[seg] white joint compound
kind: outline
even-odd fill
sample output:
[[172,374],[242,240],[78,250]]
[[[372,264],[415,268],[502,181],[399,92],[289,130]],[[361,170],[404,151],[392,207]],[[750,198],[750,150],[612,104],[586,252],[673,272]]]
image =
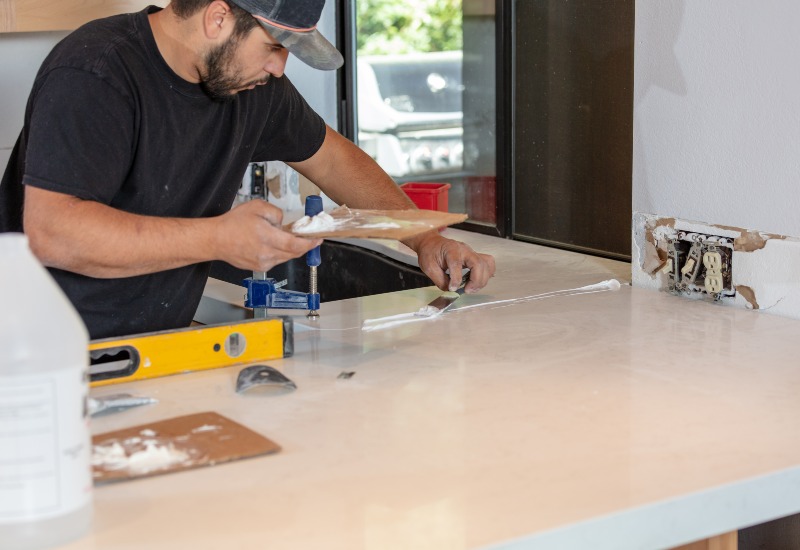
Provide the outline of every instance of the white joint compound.
[[367,220],[352,216],[336,218],[325,212],[321,212],[313,217],[305,216],[297,220],[292,226],[292,232],[296,234],[305,234],[328,233],[334,232],[346,229],[350,230],[357,229],[396,229],[401,227],[401,224],[391,221],[379,221],[388,219],[385,217],[373,217],[372,223],[367,223]]
[[304,216],[296,221],[292,226],[292,232],[299,234],[308,234],[324,232],[333,230],[339,225],[335,219],[325,212],[321,212],[313,217]]
[[[560,296],[567,296],[619,290],[621,285],[615,278],[579,288],[549,292],[525,297],[508,299],[465,306],[447,311],[448,314],[477,308],[513,305]],[[438,318],[445,312],[426,306],[415,312],[365,320],[362,325],[362,331],[367,332],[386,329],[413,322],[426,321]]]

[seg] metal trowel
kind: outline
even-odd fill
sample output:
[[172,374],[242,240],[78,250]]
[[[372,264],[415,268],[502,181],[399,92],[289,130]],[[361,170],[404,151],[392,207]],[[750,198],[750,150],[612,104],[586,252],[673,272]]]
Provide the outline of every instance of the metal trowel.
[[236,393],[242,393],[254,387],[275,387],[284,389],[293,390],[297,388],[296,384],[282,373],[275,368],[265,365],[254,365],[243,369],[238,375],[236,383]]
[[128,393],[121,393],[97,397],[88,397],[87,404],[88,411],[91,417],[100,416],[117,412],[144,405],[158,403],[157,399],[149,397],[134,396]]

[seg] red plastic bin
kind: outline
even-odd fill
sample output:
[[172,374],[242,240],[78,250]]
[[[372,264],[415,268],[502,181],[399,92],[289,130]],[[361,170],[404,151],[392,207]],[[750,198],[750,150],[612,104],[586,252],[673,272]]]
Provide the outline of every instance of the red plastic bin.
[[422,209],[446,212],[448,211],[448,191],[451,186],[451,183],[425,182],[408,182],[400,185],[400,188],[405,192],[418,208]]

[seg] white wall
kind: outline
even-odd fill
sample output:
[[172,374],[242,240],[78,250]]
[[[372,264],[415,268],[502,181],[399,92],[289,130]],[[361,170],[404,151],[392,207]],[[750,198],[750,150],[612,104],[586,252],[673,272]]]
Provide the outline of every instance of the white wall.
[[633,211],[733,226],[800,237],[800,53],[800,3],[795,0],[704,0],[636,0],[636,18]]
[[[336,95],[336,77],[337,71],[322,71],[314,69],[306,65],[290,54],[287,64],[286,73],[308,102],[323,118],[332,128],[337,129],[338,113]],[[332,44],[336,45],[335,1],[327,0],[318,25],[318,29]]]
[[0,173],[4,170],[22,126],[27,99],[36,73],[41,63],[51,49],[67,33],[59,32],[49,32],[45,33],[0,33],[0,105]]

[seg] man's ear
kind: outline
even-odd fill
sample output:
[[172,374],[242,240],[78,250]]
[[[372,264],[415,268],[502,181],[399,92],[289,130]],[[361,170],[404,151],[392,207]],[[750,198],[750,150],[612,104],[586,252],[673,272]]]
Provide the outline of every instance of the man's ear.
[[234,23],[234,18],[229,5],[224,0],[215,0],[208,5],[203,13],[203,29],[207,38],[214,39],[222,38],[225,39],[231,33]]

